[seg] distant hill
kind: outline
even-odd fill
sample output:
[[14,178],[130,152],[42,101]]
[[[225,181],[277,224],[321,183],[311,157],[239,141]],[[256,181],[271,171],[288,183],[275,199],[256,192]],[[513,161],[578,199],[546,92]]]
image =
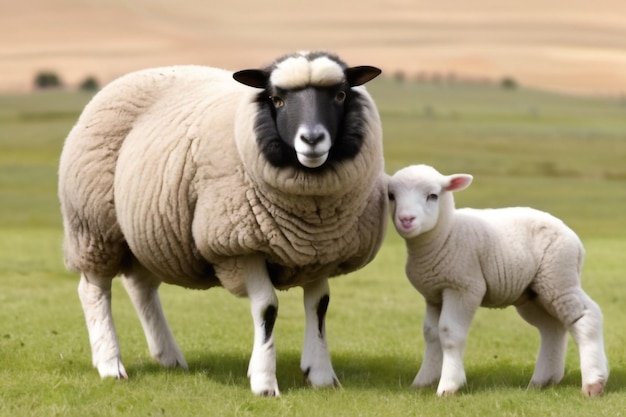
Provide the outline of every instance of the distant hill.
[[503,0],[340,0],[273,0],[269,2],[250,0],[0,0],[0,91],[26,91],[31,89],[35,75],[40,70],[55,71],[68,85],[75,86],[89,76],[95,76],[102,84],[129,71],[149,66],[194,63],[235,69],[263,65],[279,54],[301,49],[322,49],[335,51],[349,63],[378,65],[389,75],[501,79],[508,76],[523,85],[582,94],[626,94],[626,0],[526,0],[522,3]]

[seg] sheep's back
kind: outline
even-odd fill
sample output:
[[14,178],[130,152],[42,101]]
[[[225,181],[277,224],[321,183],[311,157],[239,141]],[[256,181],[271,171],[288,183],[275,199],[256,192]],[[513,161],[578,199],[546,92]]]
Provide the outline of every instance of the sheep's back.
[[213,267],[199,252],[192,233],[193,222],[197,215],[198,190],[208,188],[232,194],[243,193],[239,165],[233,139],[233,114],[244,87],[234,82],[229,72],[204,67],[175,67],[167,70],[173,81],[169,89],[136,121],[121,147],[115,175],[115,201],[119,224],[131,250],[141,263],[160,276],[164,281],[195,288],[206,288],[218,284]]
[[65,141],[59,164],[59,196],[64,226],[64,254],[66,266],[71,270],[89,272],[109,276],[117,274],[127,249],[123,234],[117,221],[113,191],[116,164],[120,148],[137,119],[158,100],[161,90],[161,80],[147,71],[138,71],[124,76],[114,81],[93,97],[84,110]]

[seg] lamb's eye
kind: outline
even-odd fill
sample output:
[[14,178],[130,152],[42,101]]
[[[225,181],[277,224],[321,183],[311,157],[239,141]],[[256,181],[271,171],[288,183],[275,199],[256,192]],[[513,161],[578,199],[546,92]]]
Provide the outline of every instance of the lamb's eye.
[[342,103],[346,98],[346,94],[345,91],[339,91],[336,96],[335,98],[338,102]]
[[427,197],[427,201],[436,202],[438,199],[438,195],[433,193],[434,194],[429,194]]
[[271,96],[270,98],[275,108],[279,108],[284,106],[284,101],[281,97],[277,96]]
[[393,193],[388,193],[388,197],[389,201],[395,201],[395,197]]

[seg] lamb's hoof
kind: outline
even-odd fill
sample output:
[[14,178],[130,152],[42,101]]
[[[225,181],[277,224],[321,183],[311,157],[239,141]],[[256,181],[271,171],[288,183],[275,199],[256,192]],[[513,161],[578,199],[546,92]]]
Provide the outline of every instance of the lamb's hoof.
[[457,384],[453,383],[443,384],[443,385],[440,383],[437,390],[437,396],[441,397],[450,396],[451,396],[457,393],[457,391],[465,384]]
[[187,371],[188,369],[188,365],[185,359],[181,353],[177,351],[173,351],[168,354],[162,353],[154,355],[153,354],[153,358],[162,366],[166,368],[172,368],[179,367]]
[[600,381],[598,382],[584,385],[582,390],[583,394],[587,397],[594,397],[602,395],[604,391],[605,386],[605,382],[604,381]]
[[439,378],[439,376],[431,377],[422,377],[418,376],[416,376],[411,385],[411,388],[417,389],[421,389],[429,387],[431,387],[438,382]]
[[103,379],[107,378],[122,379],[128,379],[127,373],[122,363],[118,358],[115,358],[105,362],[101,362],[97,364],[97,368],[101,378]]
[[447,390],[437,391],[437,396],[440,397],[444,397],[453,396],[459,390],[457,389],[445,389]]

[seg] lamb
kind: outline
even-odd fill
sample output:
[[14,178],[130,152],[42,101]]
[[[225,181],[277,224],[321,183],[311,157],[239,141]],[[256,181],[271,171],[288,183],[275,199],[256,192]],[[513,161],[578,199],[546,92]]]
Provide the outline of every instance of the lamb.
[[560,220],[544,212],[525,207],[493,209],[456,209],[452,192],[462,190],[469,186],[474,177],[466,174],[443,175],[428,165],[414,165],[400,170],[389,179],[388,188],[392,220],[399,235],[405,239],[408,255],[406,273],[410,282],[425,297],[426,309],[423,330],[425,349],[422,365],[413,382],[413,387],[425,387],[439,380],[437,391],[438,396],[453,394],[466,382],[463,360],[464,346],[473,315],[479,306],[498,308],[514,305],[521,317],[540,331],[541,341],[536,364],[530,385],[540,387],[560,381],[564,374],[567,332],[571,333],[579,349],[583,393],[590,397],[602,394],[609,374],[602,333],[602,315],[599,307],[582,289],[580,279],[584,254],[583,246],[577,235]]
[[279,307],[275,290],[302,286],[306,321],[301,367],[313,387],[339,385],[326,344],[325,317],[329,301],[328,278],[358,270],[372,260],[381,245],[388,215],[380,117],[374,102],[363,85],[382,72],[373,66],[349,67],[333,53],[300,52],[280,57],[265,68],[232,72],[211,67],[179,66],[148,69],[122,76],[99,92],[86,107],[65,141],[59,168],[59,194],[64,227],[64,260],[68,269],[81,274],[78,293],[85,314],[94,365],[102,378],[127,378],[111,313],[111,280],[119,274],[139,316],[152,356],[164,367],[188,367],[163,314],[157,290],[162,282],[199,290],[221,285],[234,295],[249,297],[254,327],[253,349],[248,370],[252,392],[257,395],[279,396],[273,330]]

